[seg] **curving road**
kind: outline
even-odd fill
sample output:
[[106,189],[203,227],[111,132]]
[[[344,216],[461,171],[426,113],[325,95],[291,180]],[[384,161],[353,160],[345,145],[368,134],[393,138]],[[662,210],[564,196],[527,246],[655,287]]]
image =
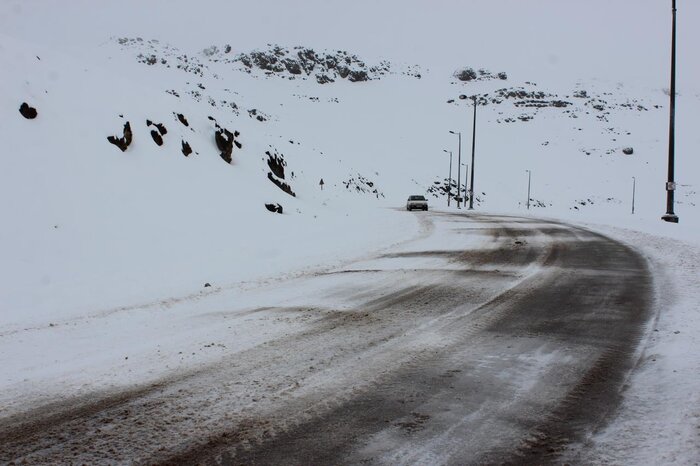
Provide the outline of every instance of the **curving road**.
[[438,213],[413,213],[423,225],[422,237],[341,270],[301,278],[275,285],[275,293],[291,296],[271,306],[230,311],[233,319],[249,319],[264,315],[293,322],[292,330],[249,349],[226,355],[216,364],[125,393],[104,394],[45,407],[11,418],[0,419],[0,463],[25,461],[29,464],[81,463],[192,464],[499,464],[576,462],[590,434],[614,414],[625,381],[634,366],[652,311],[652,279],[645,260],[629,247],[598,234],[567,224],[526,218]]

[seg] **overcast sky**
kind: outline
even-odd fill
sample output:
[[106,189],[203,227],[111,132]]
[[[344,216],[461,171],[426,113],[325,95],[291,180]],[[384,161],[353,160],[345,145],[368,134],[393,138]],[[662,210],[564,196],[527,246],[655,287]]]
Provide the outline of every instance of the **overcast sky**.
[[[222,0],[131,0],[109,1],[81,0],[3,0],[0,9],[0,33],[38,42],[70,47],[99,44],[111,35],[155,38],[194,52],[214,43],[229,43],[238,51],[261,47],[270,42],[285,45],[307,45],[318,48],[343,48],[371,59],[379,57],[421,64],[434,68],[466,65],[540,76],[560,73],[570,79],[595,77],[622,81],[637,80],[646,85],[667,87],[670,51],[671,0],[452,0],[311,0],[301,1],[277,0],[234,1]],[[678,0],[679,90],[685,85],[695,89],[700,65],[694,48],[698,42],[697,25],[700,19],[700,3],[696,0]]]

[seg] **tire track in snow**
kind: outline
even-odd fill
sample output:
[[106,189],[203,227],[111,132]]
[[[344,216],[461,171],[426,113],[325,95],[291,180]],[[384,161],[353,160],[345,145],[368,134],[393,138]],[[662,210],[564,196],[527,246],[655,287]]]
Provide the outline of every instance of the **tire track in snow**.
[[[46,418],[41,412],[27,414],[34,423],[32,428],[1,428],[11,441],[3,441],[1,461],[22,460],[39,465],[58,461],[97,463],[237,463],[246,459],[271,463],[304,446],[302,433],[324,433],[340,422],[347,428],[330,443],[316,442],[315,449],[305,450],[305,459],[351,462],[363,460],[398,463],[425,460],[439,448],[445,461],[464,458],[465,450],[451,438],[443,439],[444,432],[454,432],[458,439],[465,420],[449,423],[438,415],[432,403],[439,406],[459,392],[464,407],[476,409],[471,415],[479,419],[477,399],[501,409],[501,415],[522,416],[514,404],[488,395],[476,381],[487,381],[505,394],[527,402],[529,391],[500,381],[493,371],[512,371],[520,356],[553,345],[550,336],[536,328],[511,329],[504,323],[520,324],[514,304],[561,274],[560,258],[572,240],[586,233],[562,233],[567,227],[513,218],[430,215],[438,221],[478,222],[492,225],[489,231],[494,239],[491,251],[423,251],[422,257],[436,257],[448,267],[387,270],[371,268],[369,272],[337,273],[353,283],[360,279],[367,289],[350,295],[353,308],[340,310],[311,306],[276,310],[309,319],[308,329],[225,358],[220,363],[145,391],[125,394],[110,404],[95,403],[91,409]],[[513,440],[550,437],[542,415],[513,428]],[[392,437],[393,451],[370,451],[381,435]],[[553,377],[548,368],[526,359],[532,371],[547,379]],[[495,334],[515,344],[512,352],[505,351],[490,338]],[[387,254],[383,259],[413,262],[405,253]],[[524,442],[515,454],[537,450]],[[493,450],[471,452],[493,459]],[[568,396],[563,388],[553,393],[563,400]],[[420,286],[406,279],[405,273],[415,277]],[[488,412],[479,418],[488,426]],[[502,272],[498,268],[511,264],[511,270]],[[447,379],[455,389],[444,388]],[[508,459],[496,448],[499,458]],[[527,237],[517,246],[513,241]],[[408,436],[396,438],[396,431]]]

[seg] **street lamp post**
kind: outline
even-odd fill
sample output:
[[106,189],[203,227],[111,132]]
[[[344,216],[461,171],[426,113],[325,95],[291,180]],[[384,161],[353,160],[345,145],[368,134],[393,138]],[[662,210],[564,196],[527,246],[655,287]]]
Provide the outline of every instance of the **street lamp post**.
[[[474,95],[470,97],[473,101],[474,108],[473,125],[472,155],[471,162],[472,169],[471,170],[471,174],[469,194],[469,209],[473,211],[474,185],[475,159],[474,161],[475,153],[476,124],[477,98],[478,96]],[[465,95],[460,95],[459,98],[463,100],[469,98]]]
[[676,54],[676,0],[672,0],[672,34],[671,57],[671,76],[670,99],[670,113],[669,136],[668,167],[668,180],[666,184],[667,198],[667,209],[666,214],[662,216],[662,220],[678,224],[679,218],[674,212],[674,193],[675,189],[674,174],[674,157],[675,115],[675,76]]
[[632,206],[631,213],[634,214],[635,206],[635,199],[636,183],[636,179],[634,176],[632,177],[633,181],[632,202]]
[[450,130],[449,133],[458,135],[458,170],[457,191],[457,208],[461,208],[460,205],[460,189],[461,181],[460,176],[461,172],[459,168],[461,165],[461,132],[456,132]]
[[466,200],[467,192],[467,185],[466,180],[468,179],[469,169],[469,164],[464,164],[465,168],[465,183],[464,192],[465,198]]
[[443,152],[449,153],[450,158],[449,167],[448,189],[447,192],[447,202],[448,208],[450,205],[451,189],[451,185],[452,177],[451,179],[452,161],[452,151],[448,151],[443,149]]
[[526,171],[528,174],[528,182],[527,201],[527,210],[529,210],[530,206],[530,198],[531,178],[531,170],[526,170]]

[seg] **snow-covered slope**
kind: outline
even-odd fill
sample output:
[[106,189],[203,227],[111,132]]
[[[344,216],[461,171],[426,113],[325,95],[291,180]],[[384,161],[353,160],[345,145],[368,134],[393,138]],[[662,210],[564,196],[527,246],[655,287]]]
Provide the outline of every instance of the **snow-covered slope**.
[[[415,222],[387,208],[400,206],[408,193],[432,193],[433,205],[443,206],[449,159],[443,150],[453,150],[453,178],[457,178],[458,138],[447,131],[462,132],[461,189],[471,153],[472,107],[458,96],[478,95],[475,196],[479,210],[524,210],[528,169],[532,174],[531,206],[542,215],[606,216],[619,219],[630,216],[633,176],[636,181],[636,216],[656,219],[664,212],[668,107],[662,84],[666,61],[654,64],[654,72],[630,78],[619,70],[643,70],[636,47],[626,63],[615,61],[626,44],[609,42],[609,51],[598,48],[611,32],[589,38],[592,57],[582,54],[585,32],[574,28],[571,55],[561,56],[560,44],[551,43],[551,52],[525,64],[517,46],[508,57],[503,45],[520,39],[542,45],[550,33],[523,35],[522,24],[503,19],[495,39],[480,44],[446,41],[438,17],[452,23],[445,4],[432,11],[413,3],[398,14],[416,27],[378,24],[394,11],[385,5],[367,20],[367,28],[323,38],[329,17],[341,18],[318,5],[285,34],[259,27],[258,6],[239,12],[240,28],[226,36],[216,27],[203,27],[196,39],[183,40],[182,18],[198,18],[202,11],[176,1],[158,11],[132,3],[99,7],[85,1],[62,6],[40,2],[5,3],[0,51],[2,164],[0,189],[3,226],[1,236],[3,321],[7,324],[55,318],[194,292],[206,282],[220,284],[267,275],[332,256],[351,255],[393,237],[387,226],[398,223],[405,232],[416,230]],[[690,156],[700,145],[697,133],[691,131],[699,92],[682,79],[678,108],[677,212],[685,224],[698,216],[697,161]],[[459,7],[482,21],[466,34],[473,39],[494,24],[492,6],[472,4]],[[124,152],[106,138],[123,136],[127,121],[133,140]],[[661,8],[640,5],[639,24],[653,24],[650,17]],[[399,36],[414,44],[418,36],[425,42],[412,54],[398,43]],[[571,75],[595,62],[610,64],[578,78]],[[24,118],[18,110],[24,102],[39,112],[35,119]],[[544,22],[540,14],[522,12],[524,21]],[[288,6],[276,5],[274,19],[289,14]],[[230,5],[213,2],[208,7],[234,13]],[[663,57],[662,46],[647,49],[651,58]],[[351,234],[353,228],[372,229],[372,235]],[[664,40],[667,27],[656,26],[655,35]],[[520,11],[518,4],[503,2],[507,10]],[[387,38],[390,27],[396,28],[397,37]],[[380,53],[397,50],[397,59]],[[356,50],[335,47],[355,43]],[[640,36],[640,48],[651,42]],[[491,47],[499,59],[484,53]],[[266,45],[283,37],[282,45]]]

